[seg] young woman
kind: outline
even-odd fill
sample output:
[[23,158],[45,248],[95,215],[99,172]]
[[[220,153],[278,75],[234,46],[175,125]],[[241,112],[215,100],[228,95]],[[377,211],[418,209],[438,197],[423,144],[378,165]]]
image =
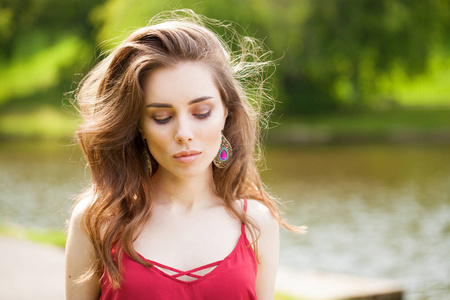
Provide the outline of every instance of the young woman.
[[190,11],[189,17],[155,23],[134,32],[91,71],[81,83],[77,98],[83,121],[77,132],[79,142],[88,162],[92,177],[92,185],[74,208],[70,222],[66,251],[66,299],[273,299],[279,249],[279,224],[292,231],[300,230],[284,222],[275,203],[265,191],[258,174],[254,156],[258,146],[260,115],[256,105],[266,97],[260,75],[267,62],[259,62],[254,40],[250,39],[241,49],[239,56],[235,56],[215,34],[204,26],[200,17]]

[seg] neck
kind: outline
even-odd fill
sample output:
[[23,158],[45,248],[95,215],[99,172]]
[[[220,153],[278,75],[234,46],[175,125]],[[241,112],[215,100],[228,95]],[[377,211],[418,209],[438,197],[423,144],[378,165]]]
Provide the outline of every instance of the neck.
[[163,205],[167,205],[173,208],[180,208],[190,210],[197,208],[210,206],[214,201],[218,199],[213,179],[212,168],[197,176],[196,177],[184,178],[177,177],[170,173],[160,168],[159,168],[152,178],[151,186],[156,188],[152,188],[152,198],[155,203]]

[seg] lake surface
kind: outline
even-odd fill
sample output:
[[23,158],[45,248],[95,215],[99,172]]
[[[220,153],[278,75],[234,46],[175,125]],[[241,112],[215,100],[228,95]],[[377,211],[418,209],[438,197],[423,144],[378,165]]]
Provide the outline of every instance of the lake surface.
[[[308,225],[308,233],[301,236],[282,230],[280,265],[292,267],[302,271],[317,270],[394,279],[403,284],[406,290],[406,299],[445,299],[450,291],[450,146],[323,146],[290,148],[272,147],[267,149],[267,170],[262,173],[262,177],[273,193],[282,199],[286,219],[296,225]],[[81,190],[88,177],[77,148],[56,142],[12,143],[2,142],[0,146],[0,224],[7,223],[46,228],[63,228],[72,203],[71,198]]]

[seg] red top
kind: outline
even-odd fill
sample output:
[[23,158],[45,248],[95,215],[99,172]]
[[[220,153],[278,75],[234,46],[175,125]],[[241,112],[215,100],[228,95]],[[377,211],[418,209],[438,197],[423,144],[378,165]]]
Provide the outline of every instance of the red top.
[[[101,282],[101,293],[100,300],[123,300],[127,299],[140,300],[174,300],[194,299],[199,300],[207,299],[224,300],[236,299],[247,300],[256,299],[255,287],[257,267],[257,261],[253,250],[246,236],[244,223],[242,223],[240,237],[233,251],[225,259],[186,271],[181,271],[151,260],[146,260],[155,266],[147,268],[134,261],[124,252],[123,259],[123,281],[120,289],[114,290],[104,275]],[[195,274],[201,270],[213,267],[217,266],[213,270],[202,276]],[[177,278],[184,275],[197,279],[191,281],[185,281]],[[158,267],[178,273],[172,276],[166,273]],[[246,212],[247,200],[245,200],[244,208]]]

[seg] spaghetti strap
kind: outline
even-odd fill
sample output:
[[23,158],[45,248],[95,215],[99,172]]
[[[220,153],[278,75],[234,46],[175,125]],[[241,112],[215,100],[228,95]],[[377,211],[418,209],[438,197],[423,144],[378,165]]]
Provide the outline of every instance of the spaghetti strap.
[[122,258],[123,276],[123,281],[120,289],[114,289],[104,270],[101,282],[101,292],[99,300],[154,299],[166,300],[211,299],[223,300],[236,299],[256,300],[255,284],[258,265],[254,251],[246,235],[245,223],[248,203],[247,199],[238,199],[236,209],[243,209],[241,225],[242,233],[233,250],[223,259],[185,271],[148,259],[136,252],[142,259],[150,263],[151,267],[145,267],[133,259],[124,251]]

